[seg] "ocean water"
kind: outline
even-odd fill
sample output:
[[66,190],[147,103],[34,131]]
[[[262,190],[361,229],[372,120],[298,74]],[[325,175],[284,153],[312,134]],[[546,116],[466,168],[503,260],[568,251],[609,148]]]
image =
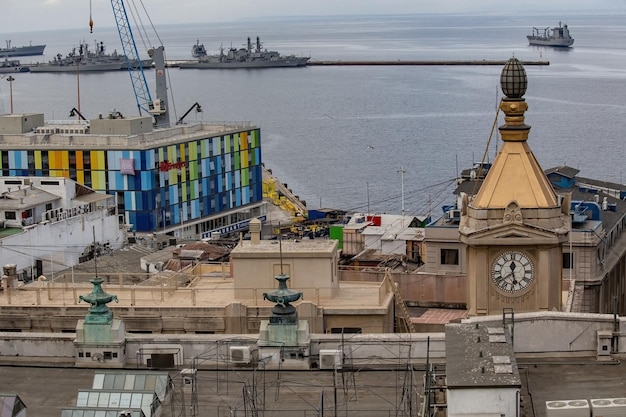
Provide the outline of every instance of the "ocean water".
[[[459,171],[484,158],[494,160],[500,136],[492,130],[501,93],[499,85],[500,66],[382,66],[312,67],[302,68],[247,70],[168,70],[170,107],[173,122],[197,101],[205,111],[188,115],[185,121],[248,121],[261,127],[264,163],[311,208],[327,207],[364,211],[420,214],[440,213],[440,205],[453,202],[454,179]],[[168,60],[191,59],[191,47],[198,39],[212,53],[223,47],[244,45],[246,38],[259,36],[265,47],[285,54],[308,55],[313,60],[506,60],[512,56],[522,60],[549,60],[550,66],[526,66],[528,79],[526,123],[532,126],[529,143],[543,169],[563,164],[578,168],[583,176],[623,183],[625,150],[623,120],[626,113],[626,16],[462,15],[408,15],[404,16],[304,18],[158,27]],[[44,112],[47,119],[67,119],[71,107],[79,107],[87,118],[117,110],[124,114],[137,114],[131,83],[127,72],[68,74],[17,74],[12,84],[14,112]],[[96,27],[93,34],[86,29],[0,34],[1,39],[12,39],[12,45],[47,43],[46,56],[21,58],[22,62],[46,61],[58,53],[66,54],[81,41],[103,41],[109,50],[121,49],[116,29]],[[525,36],[535,27],[556,26],[560,20],[568,24],[576,43],[566,50],[528,46]],[[0,79],[0,113],[9,113],[9,84]],[[140,53],[159,42],[145,44],[136,36]],[[153,86],[153,71],[147,71],[148,85]],[[497,125],[505,121],[500,113]]]

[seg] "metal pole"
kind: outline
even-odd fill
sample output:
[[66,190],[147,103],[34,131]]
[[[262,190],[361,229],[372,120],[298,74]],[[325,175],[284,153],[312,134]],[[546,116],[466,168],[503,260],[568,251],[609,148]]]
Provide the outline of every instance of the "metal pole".
[[10,113],[13,114],[13,100],[12,87],[12,83],[15,79],[10,74],[7,80],[9,82],[10,88]]

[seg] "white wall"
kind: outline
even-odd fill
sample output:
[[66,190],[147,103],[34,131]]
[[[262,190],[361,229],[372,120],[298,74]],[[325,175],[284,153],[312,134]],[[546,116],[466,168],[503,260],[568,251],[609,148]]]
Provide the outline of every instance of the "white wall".
[[518,408],[519,388],[495,388],[475,387],[477,388],[455,389],[447,389],[447,417],[460,417],[494,415],[508,417],[519,417]]
[[[515,313],[513,330],[514,342],[514,350],[516,354],[538,354],[544,352],[558,352],[562,354],[583,354],[587,352],[597,352],[597,330],[613,330],[613,315],[607,314],[574,313],[556,312]],[[495,326],[502,327],[502,316],[490,316],[488,317],[475,317],[463,321],[468,323],[481,322],[481,323],[490,322]],[[622,331],[626,331],[626,320],[618,318]],[[620,351],[626,353],[626,346],[620,341]]]
[[107,214],[106,210],[102,209],[60,221],[37,225],[26,229],[21,233],[4,238],[0,244],[0,258],[1,266],[8,264],[16,264],[18,272],[23,269],[35,266],[35,261],[40,258],[43,262],[44,274],[50,279],[53,272],[63,270],[78,264],[79,257],[86,248],[93,243],[95,229],[95,237],[98,242],[109,241],[112,248],[117,249],[122,247],[124,243],[124,231],[119,228],[117,216]]

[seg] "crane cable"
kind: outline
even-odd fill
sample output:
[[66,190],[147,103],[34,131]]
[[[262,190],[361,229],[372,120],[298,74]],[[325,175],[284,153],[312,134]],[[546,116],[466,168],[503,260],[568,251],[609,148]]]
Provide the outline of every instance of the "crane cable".
[[[171,100],[168,105],[171,107],[174,118],[176,121],[178,118],[175,103],[170,75],[170,73],[167,66],[165,68],[167,79],[168,90]],[[158,41],[160,46],[163,46],[163,43],[148,13],[142,0],[139,0],[142,9]],[[149,41],[143,22],[139,18],[140,24],[135,24],[140,30],[144,32],[143,34],[139,33],[144,43],[144,48],[149,49],[145,42],[144,37]],[[134,0],[129,0],[131,3],[133,8],[135,8],[135,15],[140,16],[137,10],[137,7]],[[165,48],[163,48],[163,52],[164,58],[167,62]],[[135,21],[135,17],[133,14],[133,18]]]
[[[145,50],[148,50],[152,47],[148,45],[149,39],[140,15],[137,10],[137,6],[133,0],[129,0],[130,4],[129,10],[136,28],[137,27],[141,41]],[[177,115],[169,70],[168,70],[167,65],[165,69],[168,83],[168,89],[171,100],[170,106],[173,110],[174,118],[177,119]],[[164,45],[144,5],[142,0],[139,0],[142,8],[158,41],[160,46]],[[89,19],[90,33],[93,33],[92,4],[92,0],[89,0]],[[163,52],[165,59],[165,49],[164,47]]]
[[494,119],[489,137],[483,155],[480,166],[478,171],[477,180],[474,184],[472,190],[472,196],[475,196],[477,191],[479,179],[481,178],[482,172],[492,138],[497,125],[500,109],[502,102],[502,97],[498,103],[498,107]]

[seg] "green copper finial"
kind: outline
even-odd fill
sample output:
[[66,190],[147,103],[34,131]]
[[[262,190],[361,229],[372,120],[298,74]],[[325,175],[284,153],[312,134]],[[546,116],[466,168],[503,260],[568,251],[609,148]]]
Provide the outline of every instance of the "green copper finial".
[[286,281],[290,279],[289,275],[283,274],[281,273],[275,277],[279,284],[277,289],[263,294],[263,298],[276,304],[272,310],[272,316],[270,319],[270,323],[280,324],[291,323],[295,323],[297,320],[296,310],[294,306],[290,305],[291,302],[294,302],[303,297],[303,293],[289,289]]
[[113,316],[111,311],[106,304],[112,301],[119,302],[117,296],[108,294],[103,291],[102,287],[103,279],[95,277],[89,281],[94,285],[91,293],[83,296],[79,296],[79,301],[85,301],[91,305],[85,319],[85,323],[111,323]]

